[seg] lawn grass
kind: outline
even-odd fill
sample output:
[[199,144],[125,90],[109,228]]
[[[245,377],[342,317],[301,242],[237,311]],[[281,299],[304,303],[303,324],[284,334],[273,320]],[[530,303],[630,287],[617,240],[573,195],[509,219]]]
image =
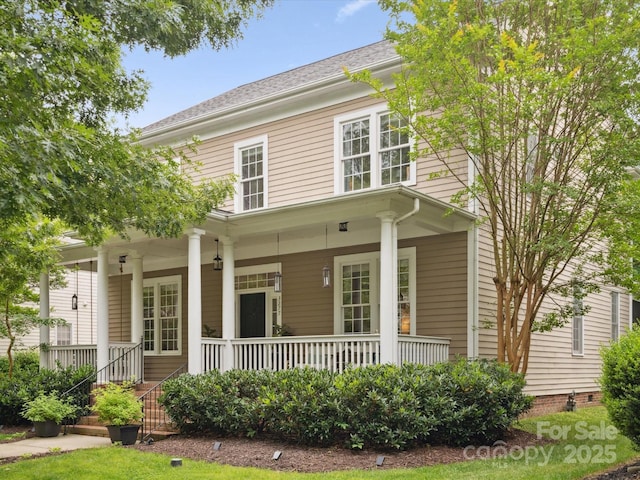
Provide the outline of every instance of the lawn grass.
[[0,433],[0,441],[11,440],[18,439],[22,437],[25,437],[25,432],[15,432],[17,433],[6,434]]
[[[315,474],[287,473],[226,466],[183,458],[183,467],[171,467],[169,456],[116,447],[80,450],[66,454],[22,461],[0,466],[0,478],[8,480],[27,479],[58,479],[72,476],[74,480],[93,479],[107,480],[112,479],[221,479],[236,480],[245,479],[326,480],[369,479],[384,480],[453,479],[468,478],[494,480],[543,479],[580,479],[587,475],[640,457],[639,453],[633,450],[631,442],[611,428],[604,408],[596,407],[522,420],[516,426],[535,434],[541,433],[555,438],[558,442],[532,447],[528,450],[506,449],[504,458],[497,458],[406,470],[392,470],[352,471]],[[478,450],[469,446],[467,456],[473,459]],[[494,457],[500,450],[497,446],[489,449],[489,456]]]

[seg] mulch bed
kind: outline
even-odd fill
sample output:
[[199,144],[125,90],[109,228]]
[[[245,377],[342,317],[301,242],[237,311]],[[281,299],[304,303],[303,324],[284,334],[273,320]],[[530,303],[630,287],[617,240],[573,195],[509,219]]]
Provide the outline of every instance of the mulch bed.
[[[167,439],[149,444],[138,444],[126,448],[132,448],[145,452],[153,452],[167,455],[173,458],[200,460],[241,467],[252,467],[283,471],[310,472],[323,472],[354,469],[363,470],[410,468],[466,461],[481,457],[483,452],[490,456],[498,450],[490,448],[467,450],[460,448],[436,446],[425,446],[402,452],[377,450],[354,451],[338,447],[318,448],[283,443],[267,438],[254,439],[205,436],[193,436],[177,435]],[[536,446],[550,443],[546,440],[540,440],[534,435],[518,430],[512,430],[507,436],[504,443],[500,443],[500,448],[512,449],[516,447]],[[640,471],[629,471],[629,467],[640,467],[640,462],[633,462],[627,465],[611,469],[604,473],[586,478],[583,480],[640,480]],[[5,427],[0,432],[5,433],[25,432],[26,436],[14,440],[0,441],[0,444],[27,438],[34,435],[30,427]],[[20,458],[4,459],[0,464],[23,460]],[[278,459],[273,459],[276,451],[282,452]],[[217,451],[213,445],[220,441],[220,447]],[[380,457],[384,457],[381,465],[377,465]],[[44,455],[58,455],[62,453],[52,453]]]

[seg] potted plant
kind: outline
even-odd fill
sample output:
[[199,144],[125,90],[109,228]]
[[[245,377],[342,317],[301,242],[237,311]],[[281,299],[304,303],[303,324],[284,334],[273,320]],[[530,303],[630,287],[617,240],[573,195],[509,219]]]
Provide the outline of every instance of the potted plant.
[[49,394],[41,393],[38,397],[26,403],[22,411],[22,416],[34,423],[35,433],[37,437],[56,437],[60,432],[61,424],[64,419],[74,416],[79,408],[68,401],[60,399],[55,391]]
[[92,392],[95,398],[95,402],[91,410],[98,415],[98,420],[107,426],[112,443],[120,442],[124,445],[133,445],[136,441],[140,425],[139,423],[143,417],[142,402],[135,396],[130,384],[125,384],[121,385],[113,383],[109,383],[104,386],[97,388]]

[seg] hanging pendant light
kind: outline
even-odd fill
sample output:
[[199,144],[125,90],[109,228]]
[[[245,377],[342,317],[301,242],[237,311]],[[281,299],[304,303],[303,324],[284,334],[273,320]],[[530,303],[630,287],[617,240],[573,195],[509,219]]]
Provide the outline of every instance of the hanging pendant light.
[[[322,284],[323,288],[327,288],[331,286],[331,271],[327,262],[322,269]],[[325,252],[328,248],[328,232],[327,225],[325,225]]]
[[277,235],[277,257],[278,269],[275,274],[274,277],[274,291],[277,292],[281,292],[282,290],[282,275],[280,271],[279,270],[279,232]]
[[216,255],[213,259],[213,270],[216,271],[221,271],[223,268],[223,264],[222,259],[219,255],[219,239],[215,239],[216,245]]

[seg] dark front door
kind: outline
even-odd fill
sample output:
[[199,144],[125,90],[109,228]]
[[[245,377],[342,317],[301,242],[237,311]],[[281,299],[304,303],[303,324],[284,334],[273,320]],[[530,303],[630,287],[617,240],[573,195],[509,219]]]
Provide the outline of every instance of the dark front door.
[[265,315],[266,295],[263,291],[262,293],[240,294],[240,338],[261,337],[265,337]]

